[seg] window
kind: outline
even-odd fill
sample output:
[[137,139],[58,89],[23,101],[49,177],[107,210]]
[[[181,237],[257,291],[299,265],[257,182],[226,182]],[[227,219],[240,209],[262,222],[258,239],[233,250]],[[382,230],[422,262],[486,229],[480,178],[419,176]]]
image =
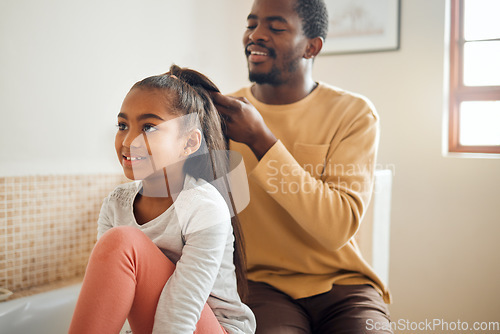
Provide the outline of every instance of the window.
[[451,0],[451,28],[450,51],[450,82],[448,148],[448,152],[480,153],[500,154],[500,20],[498,19],[500,11],[500,0]]

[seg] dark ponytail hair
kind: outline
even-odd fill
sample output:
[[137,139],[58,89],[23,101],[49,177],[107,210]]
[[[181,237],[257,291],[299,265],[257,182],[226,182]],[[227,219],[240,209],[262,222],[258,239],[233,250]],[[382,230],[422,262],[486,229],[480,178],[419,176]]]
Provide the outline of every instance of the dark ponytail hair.
[[[166,99],[173,108],[173,113],[179,116],[194,114],[198,117],[181,117],[183,123],[181,127],[189,131],[197,126],[202,133],[202,145],[199,150],[201,154],[194,154],[187,159],[184,164],[184,172],[195,178],[201,178],[209,182],[216,180],[230,172],[229,139],[225,134],[223,121],[214,105],[210,92],[220,92],[216,85],[204,75],[196,71],[186,68],[181,68],[176,65],[172,65],[166,74],[149,77],[136,83],[132,88],[145,89],[153,89],[165,92]],[[247,293],[246,260],[243,235],[232,196],[227,187],[225,191],[219,188],[220,184],[214,181],[213,185],[222,193],[227,193],[230,204],[234,212],[231,222],[235,239],[233,261],[235,268],[239,294],[241,299],[245,301]],[[223,188],[228,185],[222,184]]]

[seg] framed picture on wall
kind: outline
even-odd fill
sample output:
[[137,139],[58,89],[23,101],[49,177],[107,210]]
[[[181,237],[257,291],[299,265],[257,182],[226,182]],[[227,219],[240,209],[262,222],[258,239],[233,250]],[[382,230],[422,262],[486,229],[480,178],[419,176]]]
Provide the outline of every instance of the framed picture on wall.
[[329,31],[320,55],[389,51],[399,49],[400,32],[400,0],[325,0],[329,14]]

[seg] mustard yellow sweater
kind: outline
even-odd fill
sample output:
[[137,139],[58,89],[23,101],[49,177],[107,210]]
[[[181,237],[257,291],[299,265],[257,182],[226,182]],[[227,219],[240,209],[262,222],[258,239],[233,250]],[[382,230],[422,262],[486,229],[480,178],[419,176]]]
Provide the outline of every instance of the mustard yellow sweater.
[[267,105],[255,99],[248,86],[231,95],[246,97],[262,115],[267,125],[278,140],[259,162],[247,145],[231,142],[231,149],[242,153],[249,176],[250,204],[240,215],[246,246],[249,279],[268,283],[296,299],[315,295],[329,291],[333,284],[372,284],[389,304],[391,298],[387,289],[363,258],[353,238],[370,200],[378,140],[378,117],[371,103],[360,96],[320,83],[312,93],[298,102],[286,105]]

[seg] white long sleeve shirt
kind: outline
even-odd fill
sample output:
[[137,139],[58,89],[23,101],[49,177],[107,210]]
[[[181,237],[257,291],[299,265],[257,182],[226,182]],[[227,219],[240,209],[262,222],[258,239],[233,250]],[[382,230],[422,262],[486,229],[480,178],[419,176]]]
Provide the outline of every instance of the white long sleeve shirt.
[[179,194],[173,205],[155,219],[141,225],[136,222],[133,211],[133,201],[142,187],[142,181],[131,182],[119,186],[104,200],[98,222],[98,238],[109,229],[116,226],[134,226],[146,234],[176,266],[174,273],[166,283],[159,300],[155,316],[153,333],[193,333],[205,303],[208,303],[218,320],[228,333],[254,333],[256,326],[255,317],[249,308],[241,302],[237,290],[235,271],[233,263],[233,236],[229,210],[224,199],[215,187],[201,179],[186,176],[183,189]]

